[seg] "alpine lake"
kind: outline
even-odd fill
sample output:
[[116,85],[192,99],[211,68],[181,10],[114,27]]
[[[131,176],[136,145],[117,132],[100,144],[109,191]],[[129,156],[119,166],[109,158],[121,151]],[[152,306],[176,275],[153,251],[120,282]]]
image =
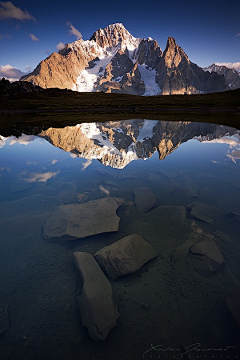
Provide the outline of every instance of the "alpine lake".
[[[240,130],[210,123],[176,122],[134,119],[101,123],[85,123],[60,129],[50,128],[33,135],[0,137],[0,338],[0,360],[90,360],[189,359],[237,359],[240,354]],[[141,238],[141,242],[112,248],[112,260],[106,257],[103,272],[94,257],[96,252],[130,235],[132,239]],[[76,266],[76,254],[81,252],[93,255],[89,267],[85,266],[82,276]],[[109,279],[107,267],[117,266],[118,276]],[[115,308],[115,319],[109,319],[108,300]],[[144,246],[148,246],[155,255],[147,257]],[[98,272],[95,279],[92,266],[93,262]],[[101,285],[101,281],[106,281],[108,289]]]

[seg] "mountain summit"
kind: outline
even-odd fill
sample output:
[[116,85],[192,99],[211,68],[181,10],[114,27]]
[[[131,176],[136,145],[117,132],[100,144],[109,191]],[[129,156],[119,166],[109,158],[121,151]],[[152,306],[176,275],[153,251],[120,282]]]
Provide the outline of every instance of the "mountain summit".
[[214,72],[205,71],[190,61],[188,57],[173,37],[169,37],[163,53],[156,40],[150,38],[144,39],[136,38],[126,29],[122,23],[117,23],[95,31],[89,41],[81,39],[66,45],[63,49],[50,55],[37,66],[32,73],[22,77],[21,80],[27,81],[45,88],[56,87],[62,89],[66,88],[81,92],[99,91],[141,95],[182,94],[207,93],[228,90],[229,88],[223,74],[218,74]]

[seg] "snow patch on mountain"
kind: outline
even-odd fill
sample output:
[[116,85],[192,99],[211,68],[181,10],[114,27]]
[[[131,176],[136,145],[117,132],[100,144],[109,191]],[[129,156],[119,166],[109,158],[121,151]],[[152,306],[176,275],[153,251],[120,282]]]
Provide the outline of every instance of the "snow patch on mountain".
[[[101,132],[96,123],[83,123],[78,126],[83,134],[88,138],[94,140],[98,141],[98,146],[101,146],[97,150],[93,147],[87,156],[83,156],[87,159],[98,159],[100,160],[104,158],[104,163],[107,167],[109,165],[113,167],[121,169],[125,167],[129,163],[134,160],[138,160],[139,158],[137,155],[135,146],[130,146],[127,151],[123,150],[121,151],[116,148],[103,132]],[[115,131],[122,132],[122,129],[116,127]],[[113,163],[113,158],[115,160]]]
[[[106,67],[113,57],[115,55],[112,53],[107,53],[107,55],[102,55],[101,59],[99,56],[100,60],[96,60],[95,65],[93,68],[83,70],[78,77],[75,85],[74,85],[72,90],[80,92],[90,92],[94,91],[94,85],[96,82],[100,74],[104,71]],[[101,73],[100,71],[101,68]]]
[[142,127],[139,131],[139,134],[137,138],[137,142],[141,142],[150,138],[152,138],[153,134],[153,130],[156,125],[157,125],[158,121],[156,120],[144,120],[144,123]]
[[99,145],[103,147],[107,147],[109,149],[115,149],[114,145],[110,142],[105,134],[101,132],[99,128],[97,127],[96,123],[84,123],[80,125],[80,128],[82,132],[86,137],[90,139],[97,140]]
[[161,94],[161,90],[159,86],[156,82],[155,77],[156,79],[156,70],[154,70],[148,67],[144,64],[142,65],[138,64],[138,68],[141,74],[141,77],[145,85],[145,91],[143,95],[144,96],[160,95]]

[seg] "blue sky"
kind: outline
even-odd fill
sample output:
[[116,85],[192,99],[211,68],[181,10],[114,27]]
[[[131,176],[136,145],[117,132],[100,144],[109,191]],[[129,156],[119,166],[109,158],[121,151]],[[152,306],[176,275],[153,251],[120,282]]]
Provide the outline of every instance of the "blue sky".
[[232,64],[240,70],[240,0],[207,0],[178,0],[165,1],[159,0],[137,1],[125,0],[87,1],[75,0],[63,1],[13,0],[12,2],[0,1],[0,77],[11,73],[16,77],[22,73],[34,69],[40,61],[44,59],[57,49],[57,44],[75,41],[81,34],[84,40],[89,39],[95,30],[116,22],[122,22],[127,29],[136,37],[145,38],[149,36],[157,40],[160,46],[164,51],[168,36],[173,36],[189,57],[191,61],[203,67],[216,63],[227,63]]

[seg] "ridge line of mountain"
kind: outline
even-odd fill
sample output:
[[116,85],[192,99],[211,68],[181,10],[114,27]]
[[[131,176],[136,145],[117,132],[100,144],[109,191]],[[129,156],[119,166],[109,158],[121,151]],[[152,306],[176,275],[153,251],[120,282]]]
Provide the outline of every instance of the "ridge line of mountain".
[[33,72],[20,78],[45,88],[56,87],[62,89],[69,89],[81,92],[105,92],[141,95],[156,95],[209,93],[223,91],[230,89],[223,74],[219,74],[213,71],[205,71],[190,60],[182,48],[178,45],[173,37],[168,37],[166,48],[163,52],[155,39],[149,38],[145,39],[135,38],[120,22],[95,31],[89,41],[81,39],[65,45],[64,49],[53,53],[48,57],[40,62]]

